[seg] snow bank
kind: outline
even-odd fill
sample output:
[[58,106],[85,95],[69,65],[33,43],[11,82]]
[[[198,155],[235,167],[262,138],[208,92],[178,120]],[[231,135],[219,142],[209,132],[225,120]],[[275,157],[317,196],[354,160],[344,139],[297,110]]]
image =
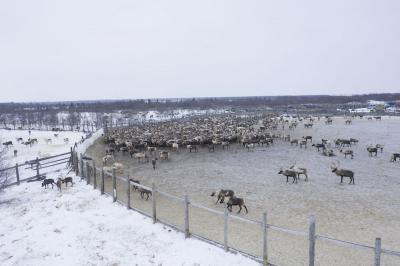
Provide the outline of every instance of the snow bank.
[[4,266],[9,265],[257,265],[259,264],[242,256],[228,253],[218,248],[194,239],[184,239],[184,235],[160,224],[153,224],[150,219],[111,202],[111,198],[99,195],[99,192],[86,185],[74,176],[75,183],[73,187],[63,188],[61,193],[54,189],[44,189],[36,182],[23,184],[6,189],[0,196],[0,213],[1,217],[0,236],[0,264]]

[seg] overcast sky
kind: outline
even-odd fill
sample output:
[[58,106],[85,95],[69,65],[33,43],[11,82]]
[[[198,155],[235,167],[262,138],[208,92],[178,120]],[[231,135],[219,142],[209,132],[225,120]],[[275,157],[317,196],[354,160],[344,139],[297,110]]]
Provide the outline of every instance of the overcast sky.
[[315,0],[311,1],[259,0],[250,1],[222,0],[170,0],[166,1],[144,0],[66,0],[62,1],[0,0],[0,102],[23,101],[110,99],[176,97],[268,95],[317,94],[351,94],[381,92],[400,92],[400,0]]

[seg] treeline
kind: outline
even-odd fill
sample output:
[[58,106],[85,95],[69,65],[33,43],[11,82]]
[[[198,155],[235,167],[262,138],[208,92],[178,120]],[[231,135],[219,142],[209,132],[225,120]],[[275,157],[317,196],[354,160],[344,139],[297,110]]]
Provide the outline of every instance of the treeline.
[[240,107],[244,108],[262,106],[266,106],[273,107],[289,105],[314,104],[344,104],[350,102],[360,102],[364,103],[368,100],[374,100],[391,102],[400,101],[400,93],[386,93],[384,94],[373,94],[342,96],[318,95],[290,96],[270,96],[248,97],[227,97],[213,98],[169,99],[149,99],[127,100],[93,101],[61,102],[33,103],[0,103],[0,113],[15,113],[52,112],[92,112],[96,113],[113,112],[117,110],[145,111],[150,110],[155,110],[162,111],[174,109],[204,109],[232,107],[230,108]]

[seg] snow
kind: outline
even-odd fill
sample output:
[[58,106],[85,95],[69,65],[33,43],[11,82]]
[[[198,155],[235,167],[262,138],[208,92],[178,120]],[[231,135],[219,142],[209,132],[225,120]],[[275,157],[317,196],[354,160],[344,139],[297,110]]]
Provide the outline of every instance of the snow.
[[[44,189],[38,182],[26,183],[8,188],[0,192],[0,213],[1,217],[0,236],[0,262],[1,266],[14,265],[195,265],[258,265],[258,263],[238,254],[227,253],[216,247],[192,238],[185,239],[184,235],[160,224],[153,224],[152,220],[133,211],[129,211],[121,205],[113,203],[110,197],[99,195],[99,191],[79,181],[80,178],[70,174],[74,179],[74,187],[63,187],[61,193],[55,188]],[[66,151],[67,147],[57,140],[52,145],[40,144],[22,151],[17,159],[8,157],[12,162],[29,160],[36,156],[39,151],[54,154]],[[103,131],[100,130],[82,144],[78,145],[78,152],[84,152]],[[14,139],[19,136],[27,138],[24,131],[1,131],[2,138]],[[74,141],[80,139],[81,133],[61,132],[59,138],[68,137]],[[51,136],[54,132],[41,132],[32,132],[32,137],[41,138]],[[46,177],[55,179],[66,176],[65,170]]]

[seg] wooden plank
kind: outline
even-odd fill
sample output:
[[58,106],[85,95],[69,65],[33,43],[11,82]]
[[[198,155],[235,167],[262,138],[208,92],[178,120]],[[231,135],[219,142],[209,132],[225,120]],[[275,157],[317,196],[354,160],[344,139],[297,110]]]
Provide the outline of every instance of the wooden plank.
[[19,169],[18,163],[16,163],[15,170],[16,171],[17,185],[20,185],[20,182]]
[[375,252],[374,261],[374,266],[380,266],[381,258],[381,238],[377,238],[375,239],[375,243],[374,254]]
[[103,168],[101,170],[101,195],[105,194],[104,193],[105,187],[105,176]]
[[97,170],[95,165],[95,161],[93,159],[93,167],[92,165],[93,169],[93,188],[96,189],[97,187]]
[[185,208],[184,223],[184,228],[185,238],[189,238],[190,234],[189,229],[189,200],[187,195],[185,195],[184,200],[185,204]]
[[113,192],[113,202],[116,202],[117,201],[117,197],[116,182],[116,170],[117,169],[113,168],[112,172],[112,176]]
[[224,250],[227,251],[229,250],[228,243],[228,217],[229,215],[228,210],[225,206],[224,213]]
[[267,236],[267,225],[268,227],[267,218],[267,213],[264,212],[263,215],[262,219],[263,227],[262,225],[263,231],[263,254],[262,252],[263,260],[263,266],[267,266],[268,265],[268,261]]
[[130,186],[130,182],[128,177],[127,182],[127,202],[126,206],[129,211],[130,207],[131,195],[130,191],[131,189]]
[[152,213],[153,223],[156,223],[157,219],[156,212],[156,188],[154,183],[152,183]]
[[86,177],[87,185],[91,184],[90,183],[90,168],[89,163],[90,162],[86,161]]
[[315,262],[315,223],[316,221],[315,216],[310,216],[309,221],[309,266],[314,266]]

